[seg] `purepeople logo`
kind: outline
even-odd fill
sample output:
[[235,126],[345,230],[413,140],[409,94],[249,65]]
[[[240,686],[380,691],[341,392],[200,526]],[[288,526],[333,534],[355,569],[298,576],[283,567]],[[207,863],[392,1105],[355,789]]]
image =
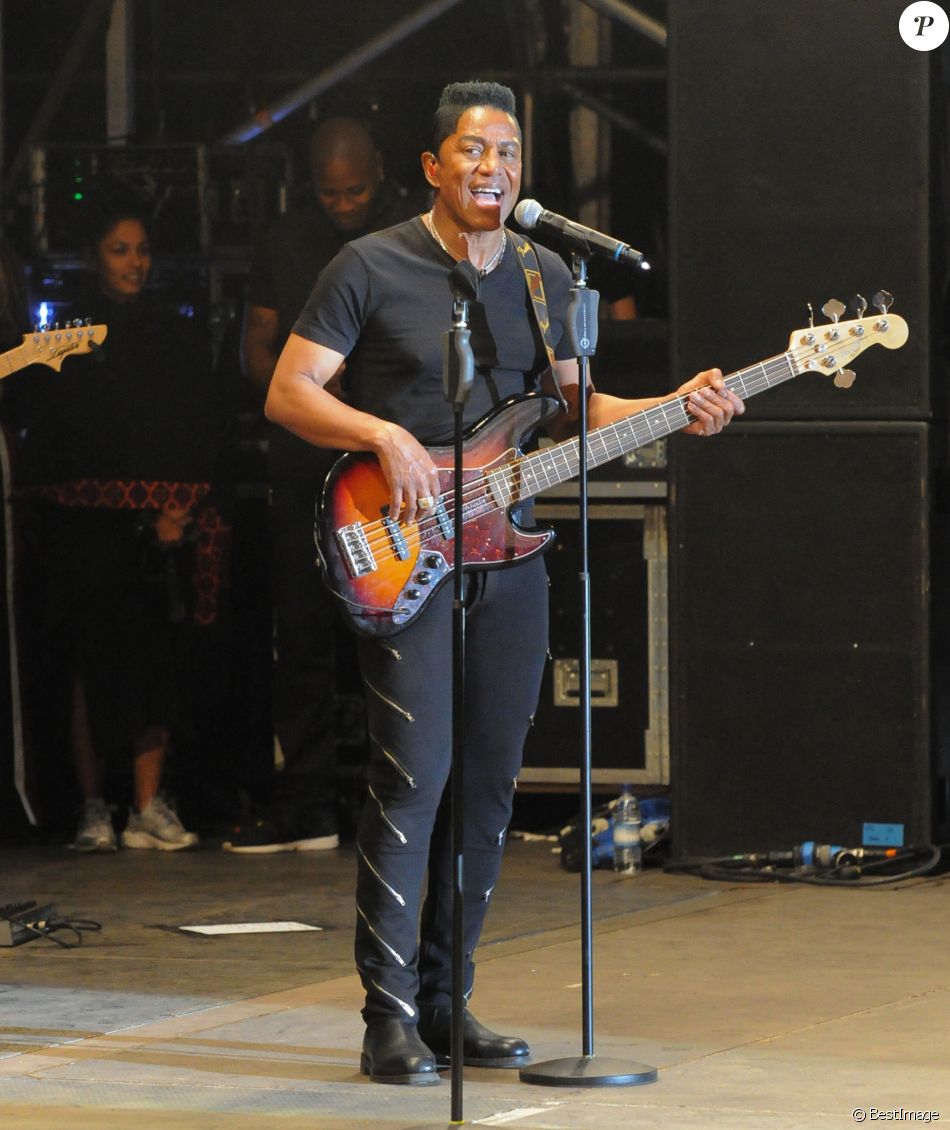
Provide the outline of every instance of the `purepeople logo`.
[[950,30],[950,20],[942,7],[931,0],[917,0],[904,9],[899,19],[899,29],[901,37],[908,46],[917,51],[932,51],[943,44]]

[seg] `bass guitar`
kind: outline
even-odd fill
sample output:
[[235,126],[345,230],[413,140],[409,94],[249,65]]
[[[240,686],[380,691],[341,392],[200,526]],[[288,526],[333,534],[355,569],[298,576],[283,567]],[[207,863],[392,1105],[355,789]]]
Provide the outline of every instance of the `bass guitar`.
[[33,364],[43,364],[60,372],[63,361],[69,357],[90,352],[102,344],[108,334],[108,328],[105,324],[93,325],[76,321],[67,323],[63,326],[43,327],[23,336],[22,344],[0,354],[0,380]]
[[[399,632],[418,618],[430,599],[452,574],[455,536],[453,447],[430,447],[429,453],[438,469],[442,489],[433,507],[408,524],[389,513],[390,490],[375,455],[363,452],[346,453],[335,464],[326,480],[318,508],[317,543],[325,578],[351,624],[363,634],[382,638]],[[576,437],[525,455],[521,445],[557,408],[553,398],[531,393],[502,402],[466,433],[462,525],[464,567],[493,568],[513,564],[543,551],[554,537],[552,529],[524,529],[511,515],[514,507],[579,473],[579,441]],[[908,329],[904,319],[889,314],[889,294],[875,295],[879,315],[840,322],[845,306],[833,299],[822,308],[832,322],[792,332],[787,351],[725,377],[726,386],[744,400],[806,372],[833,373],[836,386],[848,388],[855,374],[844,366],[873,343],[895,350],[907,341]],[[591,469],[689,425],[688,397],[682,395],[588,432],[586,464]]]

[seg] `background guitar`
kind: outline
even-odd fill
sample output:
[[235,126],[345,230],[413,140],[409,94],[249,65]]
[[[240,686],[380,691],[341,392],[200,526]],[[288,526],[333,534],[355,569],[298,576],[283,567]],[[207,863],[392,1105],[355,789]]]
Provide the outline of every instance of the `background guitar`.
[[93,325],[77,322],[66,322],[65,327],[45,327],[23,336],[22,344],[0,354],[0,380],[32,364],[43,364],[60,372],[63,361],[69,357],[88,353],[102,344],[108,334],[108,327],[103,324]]

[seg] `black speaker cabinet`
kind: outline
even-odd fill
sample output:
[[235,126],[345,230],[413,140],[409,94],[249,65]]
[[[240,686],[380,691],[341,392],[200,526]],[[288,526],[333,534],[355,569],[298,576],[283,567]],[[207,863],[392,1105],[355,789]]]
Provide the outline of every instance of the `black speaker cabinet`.
[[908,0],[799,0],[785,4],[740,0],[669,0],[671,321],[674,383],[713,364],[731,372],[786,350],[792,331],[808,326],[808,302],[818,311],[829,297],[848,303],[857,292],[869,300],[882,287],[896,297],[894,312],[908,320],[911,338],[899,353],[869,350],[854,364],[859,380],[845,393],[829,379],[792,381],[754,401],[755,419],[924,419],[930,413],[930,254],[938,240],[932,206],[931,72],[941,52],[917,52],[903,44],[897,21]]
[[929,569],[928,426],[921,423],[806,423],[734,424],[715,440],[678,437],[673,445],[670,544],[671,592],[671,760],[673,853],[679,858],[787,848],[806,839],[860,846],[868,824],[897,826],[905,844],[928,842],[931,835],[928,640]]
[[[592,779],[595,784],[663,784],[669,780],[667,584],[666,504],[635,502],[641,485],[627,482],[610,483],[614,497],[610,502],[597,495],[590,505],[589,537],[592,657],[591,676]],[[537,522],[554,526],[559,536],[545,557],[551,586],[549,648],[551,657],[545,671],[539,706],[526,745],[520,782],[575,785],[579,782],[578,658],[579,654],[578,509],[574,500],[554,501],[546,495],[535,508]],[[591,484],[592,491],[609,484]]]

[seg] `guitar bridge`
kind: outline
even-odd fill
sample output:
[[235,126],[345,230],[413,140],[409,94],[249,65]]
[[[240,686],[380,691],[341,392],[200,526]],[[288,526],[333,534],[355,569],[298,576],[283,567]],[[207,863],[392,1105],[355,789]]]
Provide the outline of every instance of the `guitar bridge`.
[[348,571],[352,577],[360,577],[377,570],[377,564],[370,547],[363,527],[359,522],[342,527],[336,531],[336,538]]

